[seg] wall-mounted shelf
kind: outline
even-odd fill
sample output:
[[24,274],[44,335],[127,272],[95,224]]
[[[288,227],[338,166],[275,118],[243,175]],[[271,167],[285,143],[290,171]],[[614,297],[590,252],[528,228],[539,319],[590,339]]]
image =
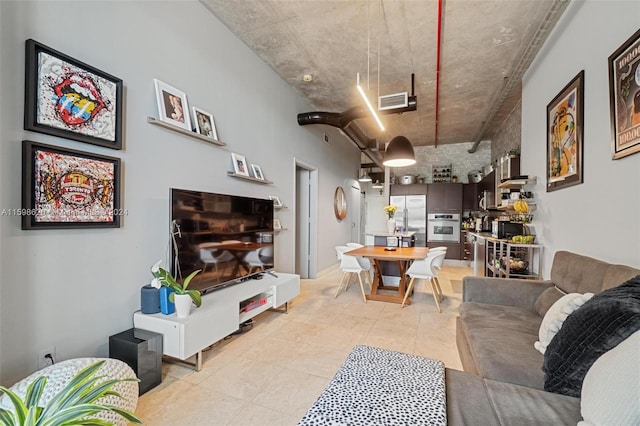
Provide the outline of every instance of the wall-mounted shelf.
[[224,142],[197,133],[174,125],[157,119],[152,117],[147,117],[147,122],[151,124],[159,126],[182,134],[197,139],[219,146],[227,146]]
[[269,180],[263,179],[259,179],[254,177],[242,175],[243,174],[236,174],[238,173],[228,171],[226,175],[236,178],[238,178],[262,184],[273,184],[273,182]]
[[523,179],[512,179],[502,182],[498,184],[498,188],[519,188],[525,185],[531,184],[535,184],[537,180],[536,176],[531,178]]

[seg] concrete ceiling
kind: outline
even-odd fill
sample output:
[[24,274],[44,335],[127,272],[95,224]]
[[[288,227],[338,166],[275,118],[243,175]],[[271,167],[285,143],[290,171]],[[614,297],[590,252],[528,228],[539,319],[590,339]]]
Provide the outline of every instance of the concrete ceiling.
[[[398,135],[405,135],[415,147],[435,145],[436,78],[438,1],[432,0],[200,0],[203,4],[317,110],[340,113],[363,103],[356,90],[356,73],[360,73],[361,79],[370,100],[376,101],[378,96],[411,91],[411,73],[415,74],[416,111],[382,116],[386,131],[381,133],[372,118],[366,117],[354,121],[367,137],[381,144]],[[437,145],[487,140],[520,99],[522,75],[566,7],[568,1],[554,0],[443,0],[438,138]],[[306,73],[314,78],[309,83],[302,80]]]

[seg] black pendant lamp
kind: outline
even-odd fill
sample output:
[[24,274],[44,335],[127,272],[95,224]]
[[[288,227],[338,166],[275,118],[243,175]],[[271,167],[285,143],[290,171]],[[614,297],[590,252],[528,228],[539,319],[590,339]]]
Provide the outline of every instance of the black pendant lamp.
[[383,165],[390,167],[403,167],[412,165],[416,163],[414,150],[409,140],[403,136],[396,136],[388,144],[384,157]]

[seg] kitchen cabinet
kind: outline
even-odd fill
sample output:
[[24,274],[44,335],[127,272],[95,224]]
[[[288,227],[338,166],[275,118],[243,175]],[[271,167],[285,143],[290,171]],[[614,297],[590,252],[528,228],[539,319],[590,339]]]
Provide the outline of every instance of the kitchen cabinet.
[[512,177],[520,175],[520,156],[507,156],[500,158],[496,169],[497,175],[497,183],[501,182],[506,179],[510,179]]
[[486,191],[489,199],[486,202],[486,209],[495,209],[497,205],[496,198],[497,191],[496,190],[496,174],[495,170],[488,174],[482,179],[478,185],[478,194],[480,198]]
[[405,185],[399,184],[395,184],[390,186],[390,195],[427,195],[427,184],[409,184]]
[[470,183],[468,184],[463,184],[463,207],[462,205],[463,210],[479,210],[479,206],[478,201],[479,203],[478,192],[478,183]]
[[427,200],[427,209],[429,213],[437,213],[450,212],[461,213],[463,208],[463,185],[459,183],[434,183],[428,185]]
[[454,242],[428,242],[426,246],[430,248],[439,247],[447,247],[447,250],[445,258],[446,259],[461,260],[461,252],[460,243]]
[[473,239],[467,230],[461,230],[460,247],[460,260],[473,261]]

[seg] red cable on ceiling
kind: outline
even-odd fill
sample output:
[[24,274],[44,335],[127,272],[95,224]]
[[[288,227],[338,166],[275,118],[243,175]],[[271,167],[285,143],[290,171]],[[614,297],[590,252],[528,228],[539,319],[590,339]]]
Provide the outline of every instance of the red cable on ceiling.
[[442,0],[438,0],[438,12],[437,47],[436,70],[436,85],[435,108],[435,137],[434,146],[437,147],[438,141],[438,131],[439,109],[439,95],[440,73],[441,40],[442,26]]

